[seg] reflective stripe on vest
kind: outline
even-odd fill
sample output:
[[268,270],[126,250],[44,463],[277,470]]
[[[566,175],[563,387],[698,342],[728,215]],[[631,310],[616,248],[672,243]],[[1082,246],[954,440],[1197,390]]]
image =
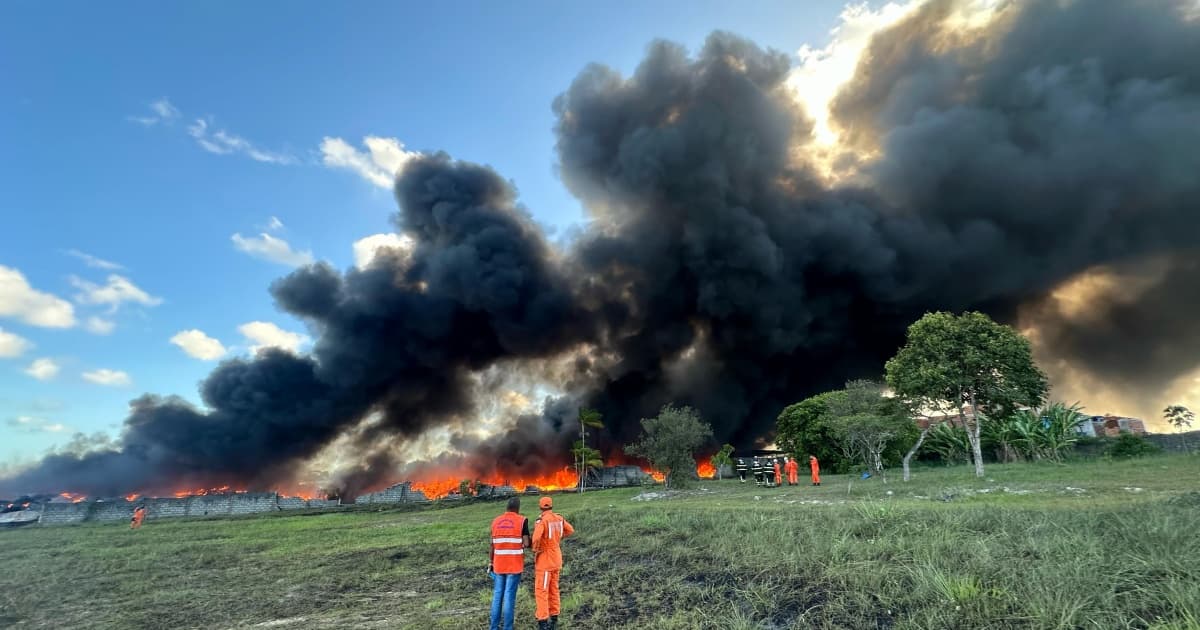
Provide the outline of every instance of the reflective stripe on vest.
[[493,520],[491,528],[491,538],[493,550],[492,557],[493,571],[498,574],[519,574],[523,571],[524,557],[522,531],[525,520],[521,515],[511,512],[505,512]]

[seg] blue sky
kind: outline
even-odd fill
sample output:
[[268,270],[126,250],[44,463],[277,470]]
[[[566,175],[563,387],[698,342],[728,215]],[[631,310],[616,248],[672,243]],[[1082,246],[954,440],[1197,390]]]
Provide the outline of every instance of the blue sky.
[[[629,73],[655,37],[697,47],[714,28],[728,30],[792,54],[805,44],[822,46],[837,23],[844,0],[793,0],[782,2],[526,2],[390,3],[240,2],[176,3],[6,2],[0,9],[0,308],[0,464],[27,461],[79,432],[116,434],[131,399],[145,392],[197,398],[196,386],[220,359],[247,354],[255,344],[304,345],[304,326],[274,308],[267,289],[271,281],[307,259],[325,260],[342,269],[354,265],[353,242],[389,230],[388,216],[396,210],[389,191],[373,183],[364,137],[377,136],[382,156],[443,149],[458,158],[490,164],[515,183],[534,218],[559,232],[582,219],[581,210],[554,175],[552,101],[587,63],[599,62]],[[328,151],[340,147],[341,162],[360,158],[370,169],[331,166]]]

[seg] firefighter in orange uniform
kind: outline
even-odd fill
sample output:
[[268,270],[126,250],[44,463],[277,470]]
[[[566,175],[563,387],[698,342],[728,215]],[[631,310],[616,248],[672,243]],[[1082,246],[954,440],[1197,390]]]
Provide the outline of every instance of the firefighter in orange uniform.
[[557,620],[560,610],[559,576],[562,565],[561,544],[562,539],[573,534],[575,530],[566,519],[552,511],[553,503],[550,496],[540,498],[539,505],[542,512],[535,524],[532,540],[532,547],[535,558],[534,589],[536,605],[536,615],[539,630],[557,629]]
[[146,511],[144,506],[139,505],[134,511],[131,520],[130,525],[131,529],[137,529],[141,527],[146,515]]
[[778,487],[783,487],[783,477],[781,474],[781,469],[780,464],[778,459],[775,459],[773,465],[773,469],[775,481]]
[[812,483],[813,486],[819,486],[821,482],[819,473],[820,471],[819,462],[815,456],[810,455],[810,464]]
[[790,486],[798,485],[798,465],[794,458],[787,457],[784,468]]

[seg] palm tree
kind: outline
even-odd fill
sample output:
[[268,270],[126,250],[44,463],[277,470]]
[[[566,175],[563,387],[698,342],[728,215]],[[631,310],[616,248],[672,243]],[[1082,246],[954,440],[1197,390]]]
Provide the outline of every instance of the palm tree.
[[579,479],[578,484],[578,489],[580,493],[584,492],[586,476],[591,469],[603,466],[603,462],[599,450],[588,448],[586,443],[588,427],[599,429],[603,428],[602,416],[597,410],[588,408],[581,408],[578,413],[581,431],[581,439],[577,441],[572,451],[574,455]]

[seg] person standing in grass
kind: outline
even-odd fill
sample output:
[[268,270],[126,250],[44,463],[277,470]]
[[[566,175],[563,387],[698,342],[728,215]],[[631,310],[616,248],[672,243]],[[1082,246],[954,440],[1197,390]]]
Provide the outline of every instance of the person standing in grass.
[[739,477],[741,483],[745,483],[746,479],[747,470],[748,466],[745,458],[738,458],[736,466]]
[[514,626],[516,595],[524,565],[524,549],[531,546],[530,530],[527,519],[519,514],[520,508],[520,497],[511,497],[507,504],[507,510],[493,520],[491,527],[491,550],[489,556],[488,574],[494,579],[494,587],[490,618],[490,630],[513,630]]
[[773,462],[773,479],[775,480],[775,484],[781,487],[783,484],[783,478],[781,474],[781,468],[779,460],[775,459]]
[[131,519],[130,526],[131,529],[137,529],[141,527],[146,515],[146,511],[144,505],[139,505],[134,511]]
[[795,458],[785,457],[785,463],[784,467],[787,477],[789,486],[793,486],[798,485],[798,465]]
[[819,463],[816,457],[810,454],[810,461],[809,459],[811,473],[812,483],[813,486],[820,486],[820,470]]
[[752,461],[752,466],[751,468],[753,476],[755,480],[756,486],[762,486],[764,480],[763,467],[763,463],[761,459],[755,456]]
[[551,497],[545,496],[538,501],[542,513],[535,523],[532,544],[535,560],[534,589],[538,630],[556,630],[560,606],[559,578],[562,565],[561,544],[562,539],[575,533],[572,525],[562,516],[552,511],[553,502]]

